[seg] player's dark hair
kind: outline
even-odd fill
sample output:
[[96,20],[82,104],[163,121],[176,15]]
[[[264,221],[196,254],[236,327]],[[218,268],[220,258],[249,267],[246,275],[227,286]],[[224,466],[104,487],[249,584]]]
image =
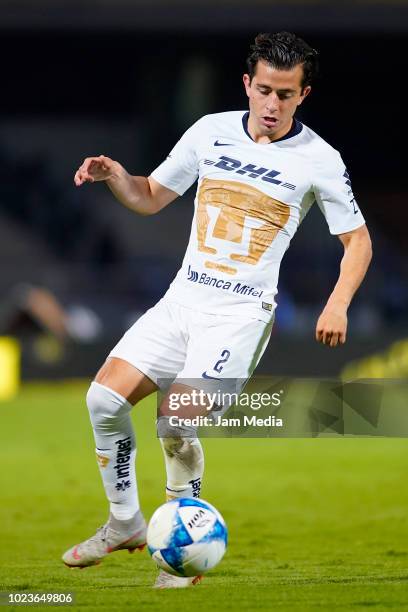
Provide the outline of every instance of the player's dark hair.
[[277,33],[261,33],[256,36],[255,42],[250,48],[250,53],[247,59],[248,74],[251,80],[255,74],[258,61],[263,61],[269,64],[276,69],[287,70],[293,68],[300,63],[303,67],[302,91],[307,86],[311,84],[317,74],[318,68],[318,52],[307,44],[304,40],[289,32],[279,32]]

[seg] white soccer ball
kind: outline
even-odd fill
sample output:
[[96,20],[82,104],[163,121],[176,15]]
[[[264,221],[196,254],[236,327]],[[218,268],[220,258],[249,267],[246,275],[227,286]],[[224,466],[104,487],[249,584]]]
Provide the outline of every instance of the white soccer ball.
[[192,498],[178,498],[165,503],[156,510],[150,520],[147,531],[147,544],[149,552],[159,567],[171,574],[178,576],[193,576],[202,575],[219,563],[225,552],[227,544],[227,528],[224,520],[220,513],[210,504],[202,499]]

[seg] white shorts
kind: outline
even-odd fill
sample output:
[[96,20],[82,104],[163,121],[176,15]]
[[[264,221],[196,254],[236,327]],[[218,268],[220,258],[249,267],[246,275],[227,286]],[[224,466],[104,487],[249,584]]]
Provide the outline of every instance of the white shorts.
[[233,316],[198,312],[162,298],[157,304],[136,321],[113,349],[109,356],[125,360],[142,372],[163,390],[169,386],[164,381],[179,379],[232,379],[246,381],[251,375],[266,348],[271,332],[273,321],[266,323],[259,320]]

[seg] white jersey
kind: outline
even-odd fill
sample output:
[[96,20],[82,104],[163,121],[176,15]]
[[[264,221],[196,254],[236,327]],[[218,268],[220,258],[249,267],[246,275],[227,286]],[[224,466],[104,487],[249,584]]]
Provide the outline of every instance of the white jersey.
[[349,176],[339,153],[308,127],[295,120],[290,132],[280,140],[266,144],[258,144],[251,139],[247,127],[249,112],[235,111],[204,116],[188,129],[165,160],[151,175],[157,182],[181,195],[198,179],[194,216],[189,242],[181,268],[165,296],[168,300],[204,312],[210,313],[247,316],[268,322],[274,311],[280,263],[298,227],[313,203],[317,202],[325,217],[332,235],[354,230],[364,224],[364,219],[358,208],[352,192]]

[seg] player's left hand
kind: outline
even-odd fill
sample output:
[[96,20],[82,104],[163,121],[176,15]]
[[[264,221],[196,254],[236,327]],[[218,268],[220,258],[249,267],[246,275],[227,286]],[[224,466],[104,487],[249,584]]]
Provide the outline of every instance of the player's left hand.
[[334,305],[327,305],[320,316],[316,326],[316,340],[321,343],[331,347],[335,347],[339,344],[344,344],[346,340],[347,324],[347,310],[344,306]]

